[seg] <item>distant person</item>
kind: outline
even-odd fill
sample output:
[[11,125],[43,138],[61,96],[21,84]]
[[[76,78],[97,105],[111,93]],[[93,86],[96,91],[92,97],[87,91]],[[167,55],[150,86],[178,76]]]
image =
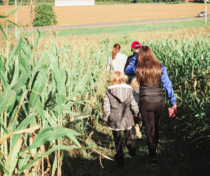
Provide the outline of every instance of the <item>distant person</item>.
[[125,141],[127,147],[129,151],[129,155],[133,157],[136,155],[136,150],[133,145],[134,144],[134,140],[132,136],[132,126],[134,125],[134,121],[132,116],[131,109],[132,109],[136,116],[138,114],[139,110],[138,104],[135,101],[132,93],[133,89],[132,87],[126,84],[125,83],[125,77],[124,73],[117,71],[116,71],[111,74],[110,81],[111,86],[108,87],[108,90],[105,95],[103,109],[103,120],[108,122],[109,129],[111,129],[113,134],[117,153],[114,157],[117,162],[119,166],[124,166],[124,159],[122,147],[121,131],[124,131]]
[[157,165],[157,159],[156,148],[159,138],[159,127],[158,127],[164,108],[164,98],[162,89],[161,84],[162,83],[164,89],[172,105],[172,109],[177,109],[176,100],[173,90],[172,85],[167,73],[166,69],[156,58],[151,48],[147,46],[142,46],[139,51],[138,55],[136,55],[132,58],[125,71],[129,75],[136,75],[137,80],[140,85],[140,111],[145,125],[147,137],[147,143],[151,159],[151,165]]
[[123,73],[124,73],[124,68],[126,63],[127,57],[126,55],[120,53],[121,49],[121,46],[119,44],[115,44],[113,48],[112,55],[108,58],[106,68],[106,70],[110,72],[111,73],[115,71],[119,71]]
[[[129,63],[132,58],[136,55],[137,55],[139,50],[141,46],[140,42],[136,41],[134,41],[131,45],[131,51],[134,53],[132,55],[128,57],[125,65],[124,72]],[[127,83],[130,84],[132,80],[135,76],[133,76],[125,75],[129,78],[128,79]]]

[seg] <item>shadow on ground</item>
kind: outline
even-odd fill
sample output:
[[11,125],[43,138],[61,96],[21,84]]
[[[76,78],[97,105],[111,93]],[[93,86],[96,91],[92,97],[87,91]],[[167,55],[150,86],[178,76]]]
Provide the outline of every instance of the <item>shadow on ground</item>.
[[[75,158],[69,158],[70,163],[73,170],[71,173],[67,172],[66,169],[67,165],[63,164],[63,171],[64,175],[73,176],[138,176],[194,176],[201,175],[205,176],[210,174],[210,148],[209,150],[210,143],[209,141],[201,143],[191,143],[193,140],[201,135],[193,132],[191,136],[187,130],[187,126],[180,125],[179,119],[170,119],[168,116],[167,108],[166,108],[160,124],[160,138],[158,148],[158,166],[152,167],[148,165],[149,159],[149,155],[146,143],[146,137],[144,127],[143,130],[143,136],[142,140],[137,140],[135,137],[135,146],[138,148],[136,157],[132,158],[128,155],[128,151],[124,145],[125,161],[125,167],[121,168],[117,166],[116,162],[106,159],[103,156],[100,163],[100,155],[97,153],[89,151],[85,151],[90,153],[89,158],[82,155]],[[99,122],[99,125],[93,130],[92,141],[94,141],[98,148],[103,149],[101,153],[111,158],[115,155],[115,149],[112,134],[110,130],[107,127],[105,123]],[[209,130],[205,132],[209,135]]]

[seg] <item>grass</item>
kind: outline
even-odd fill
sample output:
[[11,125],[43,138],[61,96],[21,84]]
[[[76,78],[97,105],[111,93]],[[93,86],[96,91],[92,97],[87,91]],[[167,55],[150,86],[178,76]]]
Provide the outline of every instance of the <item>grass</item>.
[[[186,21],[174,22],[156,23],[147,24],[133,25],[120,26],[106,27],[89,28],[77,29],[60,30],[58,34],[58,36],[77,35],[81,35],[85,34],[90,35],[95,34],[112,33],[116,33],[135,32],[154,31],[166,31],[170,28],[173,29],[182,28],[186,28],[191,26],[198,27],[204,27],[204,20],[193,20],[191,21]],[[44,31],[41,33],[44,35],[48,34],[48,32]]]
[[[143,136],[142,140],[135,139],[135,145],[137,149],[137,155],[135,158],[131,158],[128,154],[128,151],[125,146],[123,148],[125,156],[125,168],[118,168],[115,162],[106,159],[102,159],[102,164],[104,168],[100,165],[99,158],[95,153],[91,153],[91,158],[87,159],[77,158],[71,158],[70,162],[75,172],[71,175],[78,176],[93,176],[97,175],[104,176],[122,176],[120,175],[129,176],[139,176],[137,175],[146,176],[185,176],[208,175],[210,162],[209,160],[210,156],[209,143],[207,145],[206,143],[198,146],[195,144],[190,144],[191,138],[196,136],[196,134],[187,135],[184,127],[180,128],[179,126],[181,122],[179,118],[170,119],[168,116],[167,107],[169,105],[165,105],[165,111],[160,123],[160,138],[158,148],[158,161],[159,163],[157,167],[148,167],[149,155],[146,140],[145,128],[143,126]],[[94,131],[92,138],[94,142],[98,144],[99,147],[104,148],[101,153],[113,158],[115,153],[115,149],[112,135],[111,130],[108,129],[106,124],[101,121]]]

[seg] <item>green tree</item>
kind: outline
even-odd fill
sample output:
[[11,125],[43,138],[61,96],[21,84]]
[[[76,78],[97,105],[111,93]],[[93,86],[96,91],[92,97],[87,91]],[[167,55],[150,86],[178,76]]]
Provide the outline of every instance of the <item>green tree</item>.
[[33,26],[37,27],[42,26],[52,26],[52,22],[53,20],[53,24],[56,25],[58,23],[56,19],[56,15],[52,5],[44,4],[40,4],[42,5],[37,5],[34,10],[35,12],[35,18],[33,22]]

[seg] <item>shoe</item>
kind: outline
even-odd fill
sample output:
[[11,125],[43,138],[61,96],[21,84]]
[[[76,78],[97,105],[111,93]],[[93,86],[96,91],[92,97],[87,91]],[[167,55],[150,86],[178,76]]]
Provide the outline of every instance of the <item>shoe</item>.
[[136,149],[130,141],[128,142],[127,143],[127,147],[129,151],[129,155],[132,157],[135,157],[136,155]]
[[150,165],[151,166],[156,166],[158,164],[156,158],[155,160],[151,160]]
[[114,157],[114,158],[118,165],[119,166],[123,167],[124,165],[124,156],[123,155],[119,156],[118,157],[116,153]]

